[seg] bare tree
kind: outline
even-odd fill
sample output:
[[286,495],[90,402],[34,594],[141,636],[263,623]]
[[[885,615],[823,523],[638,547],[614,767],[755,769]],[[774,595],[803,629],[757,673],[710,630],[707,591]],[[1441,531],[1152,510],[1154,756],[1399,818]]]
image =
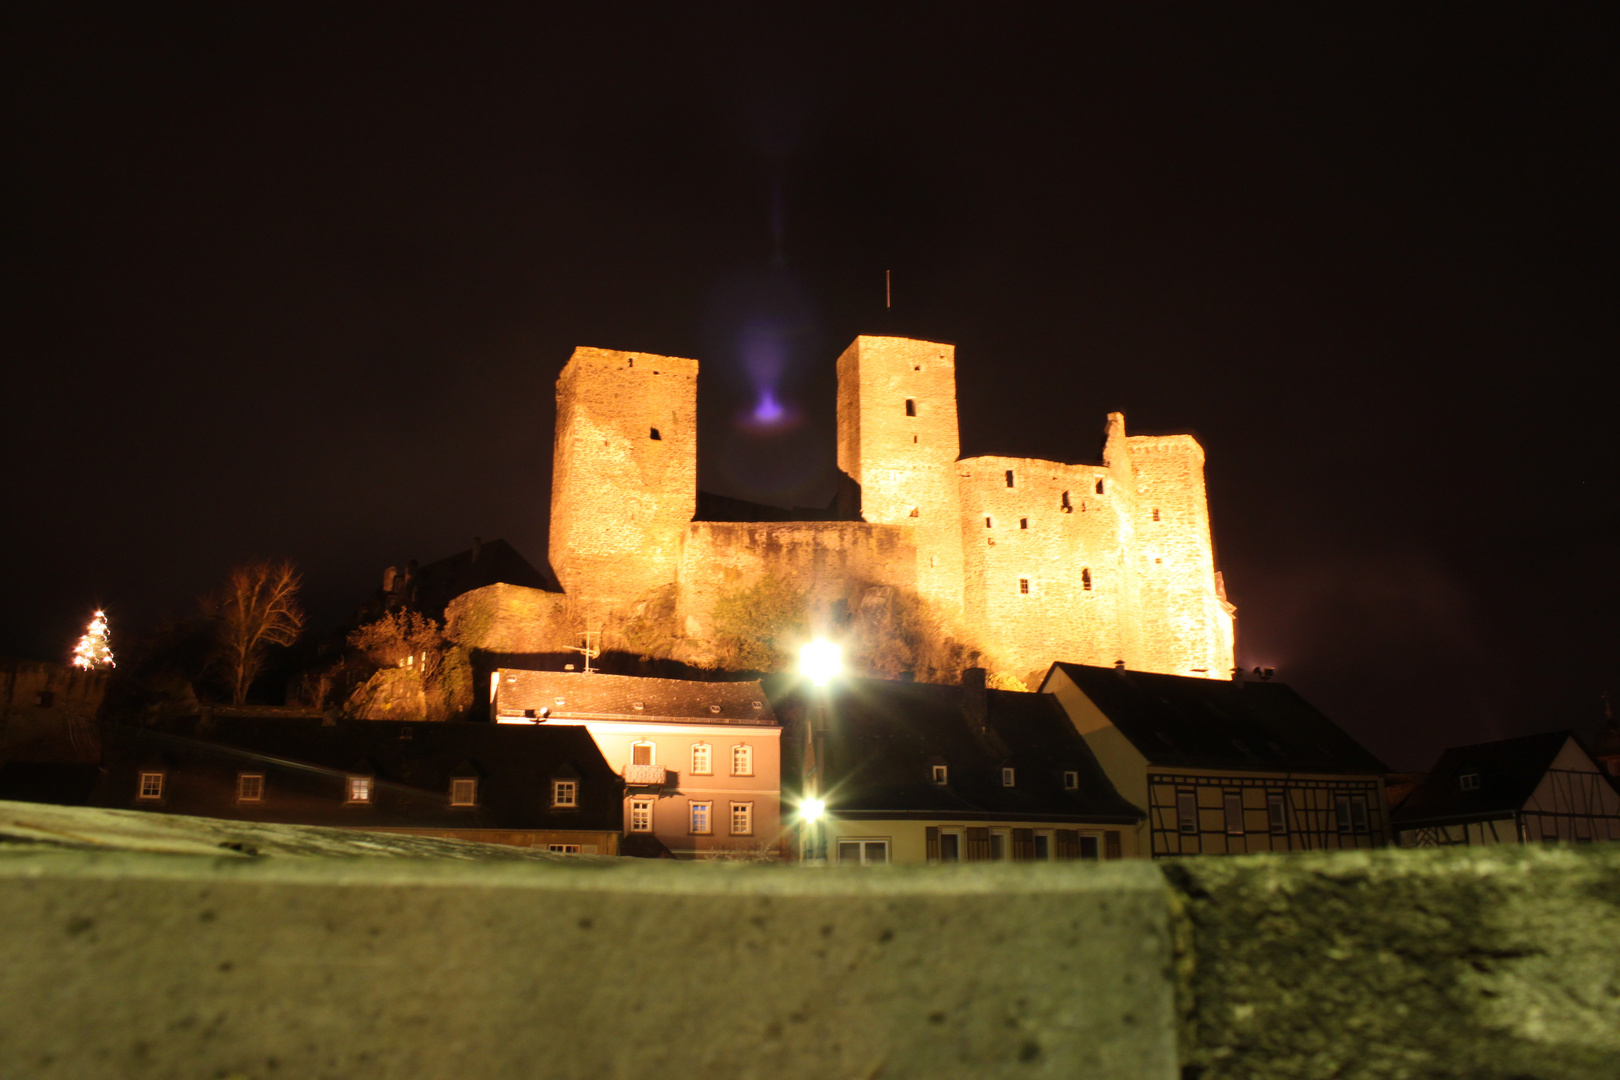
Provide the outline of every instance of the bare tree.
[[289,560],[277,562],[259,561],[231,569],[225,586],[213,605],[219,621],[218,661],[231,688],[233,704],[243,704],[249,689],[264,665],[269,647],[292,645],[303,628],[305,615],[297,600],[302,576]]

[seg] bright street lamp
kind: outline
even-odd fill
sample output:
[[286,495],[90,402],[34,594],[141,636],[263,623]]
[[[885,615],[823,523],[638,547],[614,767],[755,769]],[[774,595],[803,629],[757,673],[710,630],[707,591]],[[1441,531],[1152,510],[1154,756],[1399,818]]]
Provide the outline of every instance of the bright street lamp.
[[814,823],[820,820],[825,811],[826,805],[823,799],[815,798],[808,798],[801,801],[800,806],[800,815],[802,820],[807,823]]
[[841,671],[841,648],[835,643],[819,638],[804,645],[800,651],[800,669],[802,674],[811,679],[815,686],[824,686]]

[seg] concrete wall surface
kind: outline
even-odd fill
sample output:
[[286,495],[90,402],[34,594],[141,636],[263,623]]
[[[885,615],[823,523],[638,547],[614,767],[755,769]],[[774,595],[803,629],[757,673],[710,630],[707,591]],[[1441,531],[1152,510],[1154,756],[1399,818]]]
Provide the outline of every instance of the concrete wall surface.
[[481,846],[335,830],[0,802],[0,1075],[51,1077],[647,1077],[893,1078],[1065,1077],[1608,1078],[1620,1075],[1620,847],[1363,852],[1068,864],[842,869],[527,856],[484,861]]

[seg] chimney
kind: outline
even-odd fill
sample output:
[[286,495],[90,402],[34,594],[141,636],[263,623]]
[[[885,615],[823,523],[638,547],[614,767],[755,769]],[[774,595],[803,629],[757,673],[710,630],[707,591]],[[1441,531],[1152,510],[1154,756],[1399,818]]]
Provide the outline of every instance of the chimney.
[[963,711],[976,730],[983,731],[986,726],[987,712],[986,669],[979,667],[970,667],[963,670],[962,677],[963,696],[962,701]]

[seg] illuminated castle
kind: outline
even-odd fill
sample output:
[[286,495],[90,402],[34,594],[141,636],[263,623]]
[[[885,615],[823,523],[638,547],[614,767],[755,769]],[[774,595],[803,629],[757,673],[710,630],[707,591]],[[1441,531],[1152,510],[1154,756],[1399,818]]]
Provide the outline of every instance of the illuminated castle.
[[[862,336],[837,361],[837,461],[859,491],[857,520],[775,521],[697,521],[697,361],[592,348],[577,349],[559,377],[549,556],[564,595],[506,587],[479,620],[487,635],[525,636],[523,628],[561,615],[611,629],[643,611],[658,596],[673,604],[674,656],[703,662],[716,598],[772,574],[826,596],[856,582],[903,587],[927,599],[957,637],[982,651],[987,666],[1027,680],[1056,660],[1215,678],[1229,678],[1233,665],[1233,613],[1214,563],[1200,445],[1190,436],[1126,436],[1123,414],[1109,415],[1101,465],[1081,465],[1008,457],[959,458],[953,346],[911,339]],[[490,639],[486,647],[511,649],[521,641]]]

